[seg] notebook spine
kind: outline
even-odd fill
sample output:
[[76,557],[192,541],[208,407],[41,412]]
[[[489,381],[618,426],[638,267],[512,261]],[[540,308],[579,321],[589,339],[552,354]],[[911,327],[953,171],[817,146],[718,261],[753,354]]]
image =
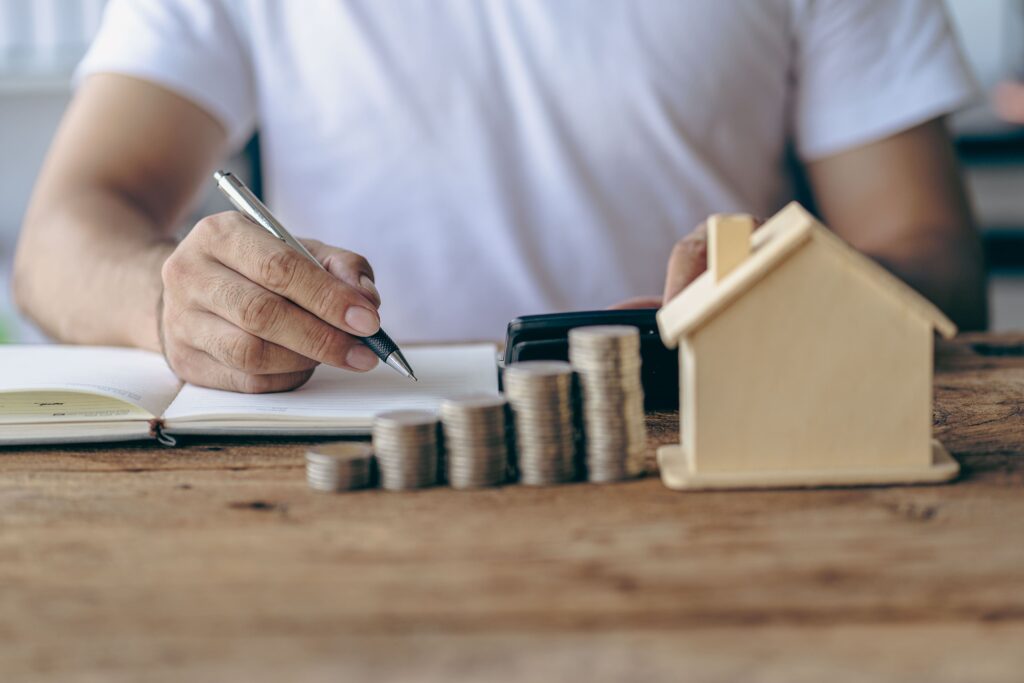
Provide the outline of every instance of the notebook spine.
[[163,421],[159,419],[152,419],[150,422],[150,435],[160,444],[167,447],[175,447],[177,444],[177,440],[172,436],[166,433],[164,429]]

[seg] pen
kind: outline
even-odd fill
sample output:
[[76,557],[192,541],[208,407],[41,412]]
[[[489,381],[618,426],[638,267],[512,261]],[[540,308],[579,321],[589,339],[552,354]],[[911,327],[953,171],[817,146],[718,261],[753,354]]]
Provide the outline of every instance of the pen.
[[[322,264],[297,240],[281,225],[262,202],[235,176],[230,172],[221,170],[213,173],[218,188],[228,199],[236,209],[253,222],[304,256],[326,272]],[[385,363],[404,376],[418,381],[407,361],[395,342],[381,329],[372,336],[358,338],[365,344]]]

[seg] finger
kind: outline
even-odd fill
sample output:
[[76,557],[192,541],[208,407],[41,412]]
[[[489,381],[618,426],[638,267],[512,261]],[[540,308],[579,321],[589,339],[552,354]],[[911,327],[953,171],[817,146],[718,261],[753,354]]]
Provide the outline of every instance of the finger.
[[312,369],[303,371],[275,374],[249,374],[224,365],[202,350],[189,347],[181,347],[175,351],[172,368],[181,379],[195,385],[211,388],[246,393],[269,393],[293,390],[306,382],[314,374]]
[[1013,81],[1006,81],[997,86],[992,95],[993,105],[997,112],[1003,119],[1012,123],[1024,123],[1024,83]]
[[667,303],[706,270],[707,252],[707,240],[706,225],[702,223],[694,232],[677,242],[672,250],[669,261],[663,298],[663,303]]
[[250,334],[311,359],[334,366],[359,371],[371,370],[376,364],[377,358],[359,339],[330,325],[288,300],[248,280],[237,273],[212,262],[209,271],[200,285],[191,290],[191,305],[208,311]]
[[318,365],[317,361],[279,345],[256,336],[209,312],[196,310],[190,317],[188,329],[192,346],[205,352],[221,364],[248,374],[277,374],[302,372],[314,369]]
[[662,304],[662,299],[655,297],[636,297],[618,303],[609,307],[609,310],[625,310],[636,309],[659,308]]
[[337,328],[358,336],[369,336],[379,331],[380,325],[375,304],[358,290],[322,269],[297,251],[268,233],[253,226],[238,213],[229,212],[204,219],[201,237],[203,249],[216,260],[258,285],[287,299],[324,321]]
[[330,274],[356,288],[379,307],[381,303],[381,298],[375,284],[373,270],[368,261],[362,256],[354,252],[326,245],[316,240],[302,239],[303,243],[316,258],[320,261]]

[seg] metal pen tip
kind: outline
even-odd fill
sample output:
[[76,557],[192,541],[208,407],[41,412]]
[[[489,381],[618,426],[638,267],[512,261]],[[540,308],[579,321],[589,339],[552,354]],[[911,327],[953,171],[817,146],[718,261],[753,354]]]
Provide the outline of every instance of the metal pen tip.
[[393,351],[384,362],[405,377],[410,378],[417,382],[418,381],[411,368],[400,351]]

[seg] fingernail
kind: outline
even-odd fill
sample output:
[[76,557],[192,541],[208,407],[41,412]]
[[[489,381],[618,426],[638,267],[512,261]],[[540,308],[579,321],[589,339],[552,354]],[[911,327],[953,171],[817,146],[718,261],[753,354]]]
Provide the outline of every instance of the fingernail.
[[381,300],[379,293],[373,281],[367,275],[362,275],[359,280],[361,287],[369,293],[375,301],[379,303]]
[[361,344],[352,348],[348,353],[346,357],[346,361],[349,366],[355,369],[365,371],[373,369],[378,363],[378,359],[374,352],[364,345]]
[[379,328],[379,321],[377,315],[369,309],[358,306],[350,306],[345,315],[345,321],[355,332],[363,336],[368,336],[377,332]]

